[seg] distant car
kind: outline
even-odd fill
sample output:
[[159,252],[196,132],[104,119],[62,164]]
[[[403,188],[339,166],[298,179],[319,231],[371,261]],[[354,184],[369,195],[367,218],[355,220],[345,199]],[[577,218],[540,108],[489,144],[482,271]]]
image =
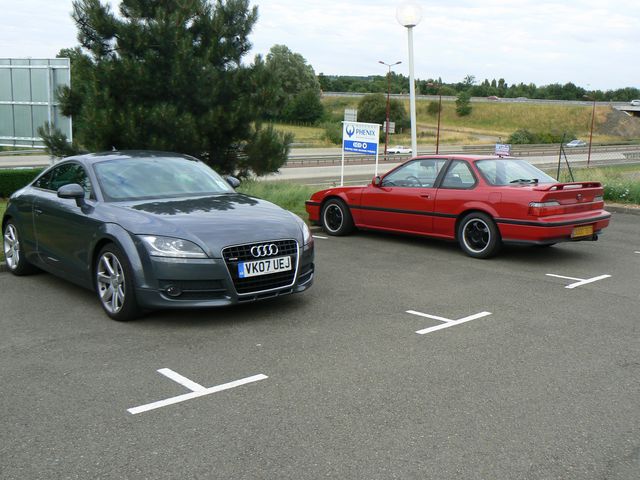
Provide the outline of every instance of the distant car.
[[501,99],[497,96],[489,96],[488,95],[487,100],[494,101],[498,101]]
[[[107,315],[116,320],[132,320],[144,309],[226,306],[301,292],[309,288],[314,280],[314,242],[308,227],[299,217],[269,202],[237,193],[234,189],[240,182],[232,177],[223,178],[205,164],[192,157],[169,153],[137,151],[81,155],[67,158],[44,171],[31,183],[11,196],[2,222],[5,258],[9,271],[17,275],[26,274],[37,267],[94,291]],[[34,289],[35,285],[24,284],[25,289]]]
[[632,106],[640,106],[640,99],[635,99],[630,102],[631,107]]
[[457,241],[464,252],[473,258],[486,258],[496,253],[502,244],[552,245],[558,242],[588,240],[597,240],[599,232],[609,225],[611,215],[604,209],[603,188],[599,182],[561,183],[524,160],[491,156],[454,155],[449,156],[430,155],[412,158],[384,175],[374,177],[372,182],[365,186],[337,187],[315,192],[305,204],[310,220],[319,223],[329,235],[345,235],[358,228],[425,236]]
[[390,154],[407,154],[412,153],[412,152],[411,148],[405,147],[401,145],[395,145],[397,146],[390,147],[387,149],[387,153]]
[[566,144],[566,146],[571,148],[576,147],[582,147],[587,145],[587,143],[585,141],[577,139],[574,139]]

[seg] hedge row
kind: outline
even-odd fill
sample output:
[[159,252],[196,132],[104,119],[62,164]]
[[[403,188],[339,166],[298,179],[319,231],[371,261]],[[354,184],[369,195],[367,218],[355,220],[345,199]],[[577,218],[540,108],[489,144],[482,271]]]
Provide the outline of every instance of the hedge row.
[[27,169],[0,169],[0,198],[8,198],[12,193],[28,184],[31,181],[44,169],[41,168],[31,168]]

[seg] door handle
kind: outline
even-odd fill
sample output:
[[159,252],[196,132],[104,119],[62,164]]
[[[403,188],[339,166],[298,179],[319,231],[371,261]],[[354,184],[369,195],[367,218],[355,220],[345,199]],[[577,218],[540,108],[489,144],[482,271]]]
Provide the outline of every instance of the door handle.
[[424,194],[420,194],[420,197],[425,198],[430,198],[430,194],[426,193]]
[[34,211],[36,215],[39,215],[43,213],[43,210],[42,210],[38,208],[34,208]]

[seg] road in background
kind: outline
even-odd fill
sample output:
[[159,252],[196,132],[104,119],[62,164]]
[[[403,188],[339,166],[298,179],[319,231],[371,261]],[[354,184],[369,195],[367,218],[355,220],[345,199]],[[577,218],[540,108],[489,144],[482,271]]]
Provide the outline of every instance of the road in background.
[[[266,175],[260,179],[291,181],[315,185],[334,185],[340,182],[341,149],[334,147],[301,149],[292,149],[288,163],[277,173]],[[590,159],[590,165],[597,166],[640,162],[640,145],[598,145],[593,147]],[[512,150],[514,156],[525,158],[529,162],[542,168],[551,168],[558,165],[559,155],[557,145],[543,145],[539,146],[517,145]],[[345,155],[345,183],[358,183],[370,181],[375,173],[375,156]],[[45,155],[0,155],[0,168],[25,168],[51,165],[51,158]],[[443,146],[441,154],[492,154],[494,145],[476,146],[461,146]],[[587,147],[564,149],[572,167],[586,166],[587,158]],[[386,158],[380,155],[378,173],[383,174],[411,157],[408,155],[390,155]],[[433,145],[421,145],[419,149],[420,154],[433,154]],[[562,157],[562,168],[567,169]]]

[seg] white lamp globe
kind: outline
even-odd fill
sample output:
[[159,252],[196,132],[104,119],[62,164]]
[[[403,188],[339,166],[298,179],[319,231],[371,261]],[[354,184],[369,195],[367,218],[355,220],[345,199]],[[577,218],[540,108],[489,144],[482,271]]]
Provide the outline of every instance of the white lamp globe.
[[397,6],[396,15],[397,20],[402,26],[410,28],[415,26],[421,21],[422,15],[422,10],[420,6],[416,2],[410,1],[406,1]]

